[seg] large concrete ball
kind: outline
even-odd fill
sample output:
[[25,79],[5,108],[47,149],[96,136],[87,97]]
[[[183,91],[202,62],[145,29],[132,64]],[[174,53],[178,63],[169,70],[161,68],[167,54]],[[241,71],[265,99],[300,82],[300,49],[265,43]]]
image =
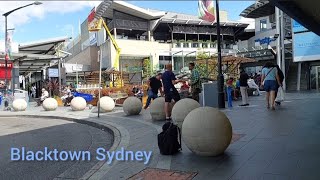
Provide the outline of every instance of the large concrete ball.
[[141,100],[135,97],[129,97],[124,101],[123,105],[123,109],[125,113],[125,114],[130,115],[136,115],[140,114],[140,113],[142,109],[142,104]]
[[152,101],[152,102],[149,109],[150,109],[150,113],[152,118],[152,120],[158,121],[165,120],[166,117],[164,109],[165,100],[164,97],[159,97]]
[[76,97],[72,99],[71,103],[71,107],[73,111],[83,111],[86,107],[87,104],[85,99],[81,97]]
[[210,107],[201,107],[196,109],[195,109],[188,114],[185,119],[182,126],[182,136],[185,143],[188,148],[193,152],[198,155],[207,156],[216,156],[222,154],[226,150],[230,143],[232,138],[232,127],[230,122],[226,115],[217,109]]
[[103,112],[108,112],[112,111],[115,107],[115,103],[113,99],[111,97],[105,96],[101,98],[100,99],[100,107]]
[[43,102],[42,107],[43,105],[44,110],[49,111],[53,111],[57,109],[58,105],[58,103],[56,99],[52,98],[46,98]]
[[182,125],[185,118],[191,111],[195,109],[200,107],[200,104],[196,101],[192,99],[188,98],[184,98],[186,99],[182,99],[175,104],[172,110],[172,120],[176,123],[177,123],[179,128],[182,128]]
[[27,107],[27,102],[23,99],[17,99],[15,100],[14,100],[12,105],[14,110],[17,111],[25,111]]

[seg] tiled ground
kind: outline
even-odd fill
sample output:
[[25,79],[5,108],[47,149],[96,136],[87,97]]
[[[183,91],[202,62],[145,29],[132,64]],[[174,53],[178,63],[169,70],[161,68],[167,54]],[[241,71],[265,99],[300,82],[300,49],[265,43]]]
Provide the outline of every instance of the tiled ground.
[[[317,170],[320,166],[320,158],[319,154],[320,150],[320,113],[319,109],[320,101],[320,94],[314,93],[294,93],[286,95],[286,101],[275,111],[266,110],[264,96],[256,97],[250,97],[250,107],[241,107],[237,106],[239,102],[234,102],[234,108],[223,110],[232,122],[234,137],[235,141],[231,144],[223,155],[216,157],[203,157],[197,156],[190,152],[187,147],[183,144],[183,151],[177,155],[173,156],[163,156],[159,154],[156,137],[164,122],[152,122],[148,111],[144,111],[138,116],[133,116],[127,117],[118,107],[116,112],[109,114],[102,115],[100,119],[96,119],[96,114],[92,113],[88,110],[81,112],[77,112],[77,118],[102,124],[114,126],[120,131],[122,140],[119,146],[123,146],[130,150],[150,150],[154,151],[151,163],[146,166],[135,162],[129,163],[119,163],[112,166],[104,166],[90,179],[105,179],[109,180],[118,179],[126,179],[138,173],[148,167],[166,169],[175,171],[194,172],[198,173],[194,179],[201,180],[270,180],[275,179],[284,180],[288,179],[299,180],[320,179],[320,171]],[[59,110],[60,114],[69,117],[75,117],[75,112]],[[45,115],[47,112],[37,110],[33,110],[30,114]],[[15,113],[21,115],[24,113]]]

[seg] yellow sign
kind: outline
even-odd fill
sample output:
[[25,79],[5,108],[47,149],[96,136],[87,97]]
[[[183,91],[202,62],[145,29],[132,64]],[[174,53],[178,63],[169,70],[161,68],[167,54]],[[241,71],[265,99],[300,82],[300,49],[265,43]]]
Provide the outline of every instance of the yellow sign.
[[94,20],[89,23],[88,21],[88,29],[90,32],[97,31],[101,30],[102,26],[102,19],[96,20],[95,18]]

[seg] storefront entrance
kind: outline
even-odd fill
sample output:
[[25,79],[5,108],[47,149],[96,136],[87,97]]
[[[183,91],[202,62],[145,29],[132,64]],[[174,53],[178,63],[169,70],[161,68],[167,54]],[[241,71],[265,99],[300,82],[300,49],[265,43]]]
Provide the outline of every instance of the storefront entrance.
[[313,66],[311,67],[310,80],[310,85],[311,89],[320,90],[320,66]]

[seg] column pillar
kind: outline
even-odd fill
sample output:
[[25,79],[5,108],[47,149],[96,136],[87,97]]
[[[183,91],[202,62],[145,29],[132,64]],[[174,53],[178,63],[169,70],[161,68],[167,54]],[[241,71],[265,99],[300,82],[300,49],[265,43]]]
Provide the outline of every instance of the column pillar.
[[301,82],[300,84],[301,78],[301,62],[299,62],[298,65],[297,80],[297,91],[300,91],[300,86]]
[[18,61],[14,61],[13,64],[12,72],[11,81],[12,86],[11,87],[12,90],[17,89],[21,88],[20,87],[19,76],[19,63]]
[[117,32],[115,27],[114,30],[114,39],[117,39]]
[[[286,77],[287,73],[286,75],[285,60],[286,62],[285,57],[285,48],[284,44],[285,38],[285,25],[284,27],[285,22],[284,15],[283,11],[279,11],[281,12],[281,21],[280,25],[281,33],[281,56],[282,54],[280,69],[281,67],[281,69],[285,75]],[[286,90],[286,80],[284,77],[283,85],[283,89]]]

